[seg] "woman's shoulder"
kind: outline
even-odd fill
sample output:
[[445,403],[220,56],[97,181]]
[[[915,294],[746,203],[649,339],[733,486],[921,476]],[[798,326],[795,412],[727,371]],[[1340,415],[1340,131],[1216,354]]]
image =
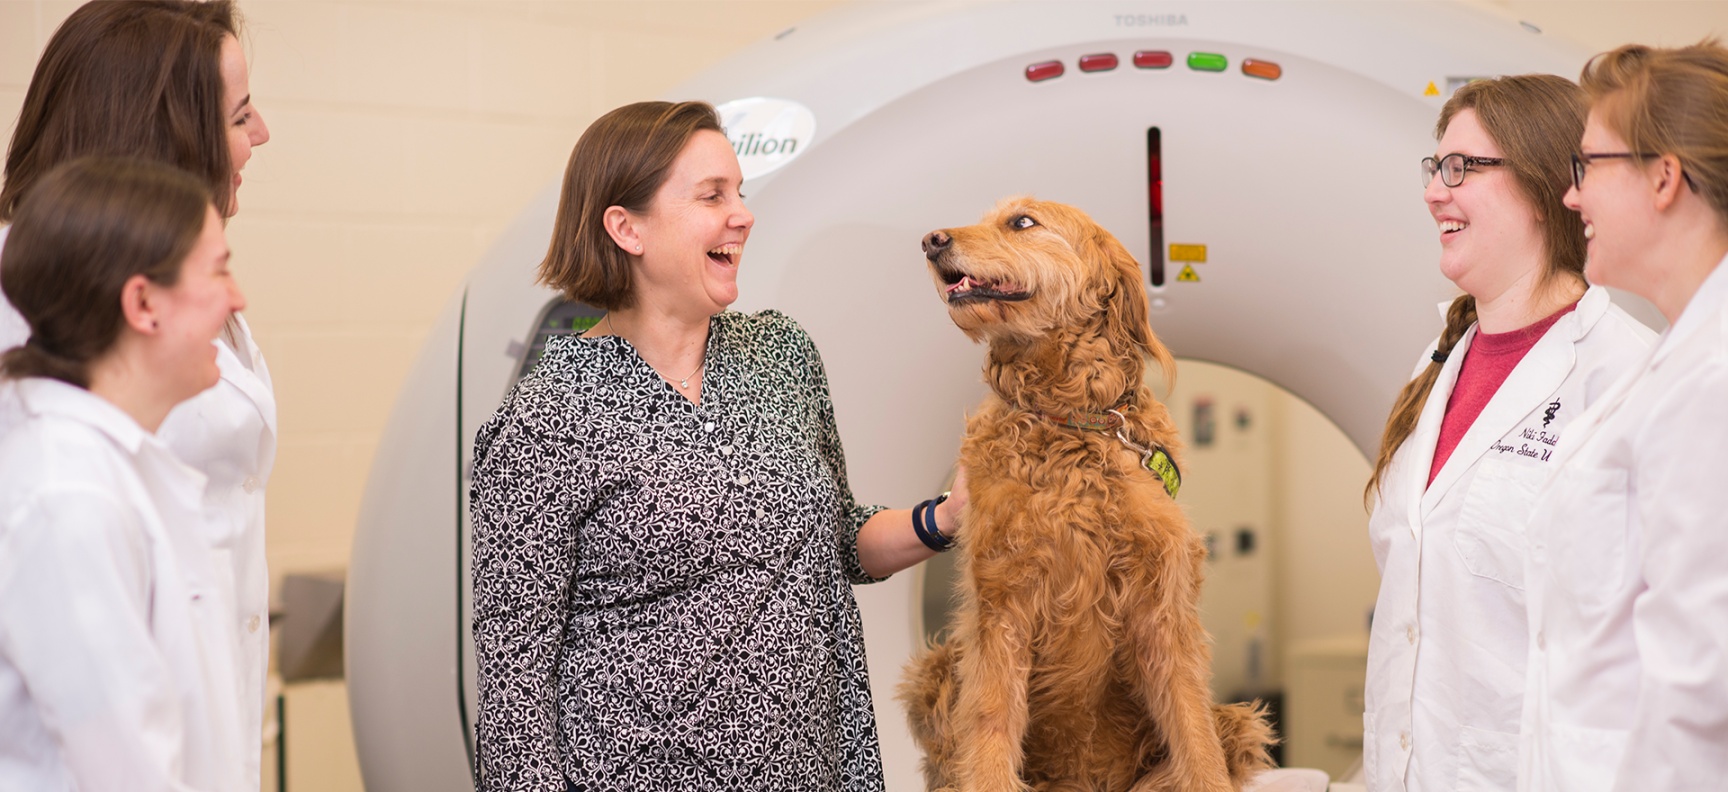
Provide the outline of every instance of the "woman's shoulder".
[[795,353],[805,356],[816,353],[816,342],[810,340],[810,334],[793,318],[771,308],[753,313],[740,313],[731,310],[714,317],[729,345],[769,354],[784,353]]
[[716,316],[716,321],[720,329],[733,338],[741,340],[752,340],[785,344],[800,345],[809,344],[809,336],[796,320],[775,309],[766,309],[752,313],[726,311]]
[[160,519],[151,500],[141,497],[145,491],[135,458],[114,438],[88,423],[53,414],[36,414],[0,436],[0,542],[16,553],[41,560],[62,552],[89,553],[93,547],[111,550],[117,563],[126,555],[141,565],[149,563],[139,551],[143,547],[147,521]]
[[1580,355],[1616,360],[1628,356],[1639,358],[1655,344],[1658,337],[1656,332],[1618,305],[1609,300],[1605,291],[1600,299],[1608,302],[1600,315],[1578,341]]
[[566,398],[587,393],[598,387],[617,380],[620,372],[632,368],[630,355],[623,341],[616,336],[582,337],[575,334],[548,338],[538,360],[518,382],[547,397]]
[[[1435,354],[1438,350],[1441,340],[1441,336],[1436,336],[1426,345],[1414,364],[1409,376],[1412,380],[1421,375],[1434,360]],[[1455,349],[1467,348],[1462,338]]]
[[[9,428],[0,441],[0,499],[27,493],[112,493],[123,487],[132,463],[116,441],[91,424],[56,414],[21,414],[22,421]],[[16,382],[8,382],[0,397],[10,403],[17,401]]]
[[563,435],[575,432],[572,422],[588,411],[582,408],[602,402],[609,385],[618,382],[622,356],[608,353],[601,347],[612,339],[584,339],[573,336],[550,338],[535,365],[513,385],[496,411],[490,423],[511,422],[542,435]]
[[771,367],[807,370],[813,366],[819,366],[820,356],[811,337],[794,319],[776,310],[768,309],[753,313],[726,312],[716,316],[717,332],[725,347],[746,358]]

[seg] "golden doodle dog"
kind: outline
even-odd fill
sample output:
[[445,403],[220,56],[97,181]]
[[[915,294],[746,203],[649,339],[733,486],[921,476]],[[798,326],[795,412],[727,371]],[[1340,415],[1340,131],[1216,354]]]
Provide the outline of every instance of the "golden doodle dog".
[[969,420],[961,454],[971,493],[959,546],[958,600],[950,634],[912,660],[899,692],[925,757],[924,770],[930,789],[990,792],[1033,789],[1068,792],[1233,790],[1271,763],[1267,751],[1275,738],[1256,706],[1213,704],[1210,692],[1210,645],[1197,611],[1206,551],[1176,504],[1178,439],[1174,423],[1142,380],[1149,359],[1173,375],[1174,359],[1151,332],[1140,267],[1118,241],[1081,211],[1059,204],[1014,197],[999,204],[977,225],[931,232],[922,242],[936,283],[953,320],[971,339],[989,344],[984,376],[994,393]]

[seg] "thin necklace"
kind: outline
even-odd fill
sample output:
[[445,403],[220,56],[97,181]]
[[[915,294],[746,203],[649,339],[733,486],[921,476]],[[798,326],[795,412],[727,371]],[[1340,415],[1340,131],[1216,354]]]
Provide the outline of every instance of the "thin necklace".
[[[697,369],[678,381],[678,388],[686,390],[690,387],[690,381],[699,375],[705,369],[705,358]],[[605,317],[609,332],[618,337],[623,338],[622,334],[617,332],[611,318],[610,312],[608,312]]]

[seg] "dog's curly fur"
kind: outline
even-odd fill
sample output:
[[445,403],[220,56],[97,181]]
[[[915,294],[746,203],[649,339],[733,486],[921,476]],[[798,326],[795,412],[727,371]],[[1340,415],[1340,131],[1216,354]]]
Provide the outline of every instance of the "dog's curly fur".
[[1142,379],[1149,358],[1173,375],[1174,359],[1151,332],[1140,268],[1117,240],[1075,207],[1012,197],[997,206],[977,225],[934,232],[924,241],[931,271],[954,321],[971,339],[989,344],[985,376],[994,393],[970,420],[960,456],[971,485],[959,545],[958,602],[950,634],[912,660],[901,688],[930,789],[977,791],[1233,790],[1271,763],[1267,751],[1275,739],[1257,706],[1213,704],[1210,694],[1210,645],[1197,611],[1206,550],[1160,481],[1116,435],[1062,426],[1048,417],[1119,409],[1127,437],[1144,446],[1179,450],[1175,425]]

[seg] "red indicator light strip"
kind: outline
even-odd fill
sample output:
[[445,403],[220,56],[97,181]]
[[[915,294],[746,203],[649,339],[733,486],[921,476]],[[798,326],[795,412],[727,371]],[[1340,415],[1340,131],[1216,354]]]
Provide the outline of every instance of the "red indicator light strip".
[[1168,51],[1154,51],[1142,50],[1135,53],[1133,57],[1133,63],[1137,68],[1148,69],[1162,69],[1170,67],[1174,61],[1173,55]]
[[1249,58],[1242,62],[1242,73],[1248,76],[1268,80],[1276,80],[1280,78],[1282,73],[1281,66],[1271,62]]
[[1033,82],[1040,82],[1061,76],[1064,72],[1064,65],[1059,61],[1047,61],[1029,65],[1025,71],[1026,78]]
[[1084,55],[1079,60],[1079,69],[1084,72],[1096,72],[1114,70],[1119,64],[1118,58],[1115,54],[1107,53]]

